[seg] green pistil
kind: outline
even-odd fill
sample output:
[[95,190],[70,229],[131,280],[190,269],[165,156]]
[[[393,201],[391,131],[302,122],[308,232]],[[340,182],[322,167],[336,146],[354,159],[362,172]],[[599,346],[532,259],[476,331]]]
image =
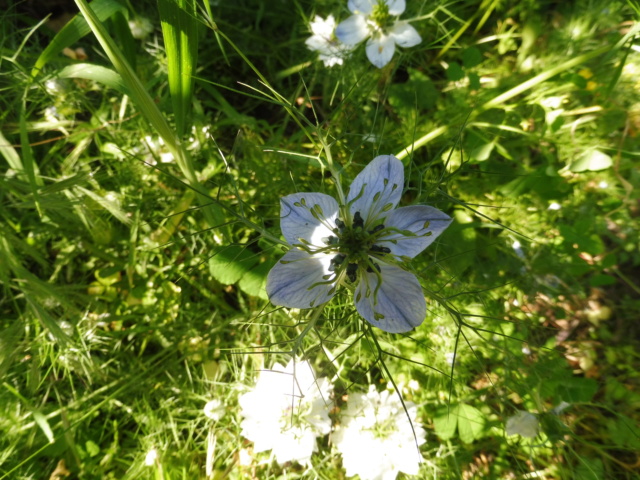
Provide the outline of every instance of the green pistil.
[[392,17],[389,13],[389,7],[384,1],[380,0],[373,8],[370,18],[380,29],[384,30],[392,26],[394,22]]

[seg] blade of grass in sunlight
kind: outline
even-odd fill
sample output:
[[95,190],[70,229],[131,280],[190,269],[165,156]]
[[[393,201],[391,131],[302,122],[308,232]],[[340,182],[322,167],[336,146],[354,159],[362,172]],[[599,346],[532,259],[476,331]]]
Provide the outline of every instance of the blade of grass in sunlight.
[[123,94],[129,95],[129,91],[119,74],[112,70],[103,66],[83,63],[67,65],[57,73],[57,78],[79,78],[96,81],[114,89]]
[[179,139],[183,138],[189,127],[189,116],[192,100],[194,80],[193,76],[198,54],[198,29],[199,23],[195,15],[196,11],[194,0],[159,0],[158,4],[161,21],[167,59],[168,79],[176,125],[177,135]]
[[164,141],[166,146],[174,156],[177,164],[185,178],[189,187],[201,193],[199,197],[200,201],[208,204],[203,209],[209,223],[213,225],[221,223],[221,216],[213,203],[208,203],[207,196],[200,185],[188,152],[181,145],[176,135],[138,77],[133,70],[116,44],[106,30],[99,19],[85,0],[76,0],[76,3],[117,71],[121,76],[124,83],[129,90],[131,99],[137,107]]
[[[498,107],[507,101],[544,82],[565,71],[575,67],[598,56],[610,51],[616,47],[605,46],[574,58],[555,67],[549,69],[486,102],[477,109],[471,112],[469,121],[473,119],[480,113],[489,109]],[[413,151],[427,144],[447,132],[449,128],[448,126],[441,126],[430,132],[404,148],[396,155],[399,159],[403,159]]]
[[0,130],[0,153],[5,159],[11,168],[17,172],[23,172],[23,166],[22,161],[16,150],[6,138]]
[[[44,65],[56,55],[65,48],[68,47],[92,31],[84,18],[80,15],[77,15],[58,32],[50,43],[42,52],[36,61],[31,72],[32,79],[39,73]],[[125,10],[125,6],[114,0],[94,0],[91,5],[96,16],[101,22],[111,17],[116,11]]]
[[42,179],[40,178],[38,166],[35,161],[29,140],[27,128],[26,115],[26,99],[23,99],[21,106],[20,119],[19,123],[20,131],[20,138],[23,162],[24,172],[26,174],[36,206],[36,208],[42,217],[42,212],[40,207],[38,195],[38,188],[43,185]]

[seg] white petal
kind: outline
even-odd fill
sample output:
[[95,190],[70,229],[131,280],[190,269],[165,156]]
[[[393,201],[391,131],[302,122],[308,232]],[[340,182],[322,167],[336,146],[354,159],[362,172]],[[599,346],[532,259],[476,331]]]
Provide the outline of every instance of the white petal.
[[290,245],[300,244],[301,238],[315,246],[324,246],[321,239],[330,236],[332,228],[335,228],[335,221],[338,211],[338,203],[333,197],[320,193],[306,193],[302,192],[286,196],[281,199],[281,229],[284,237]]
[[406,7],[405,0],[384,0],[387,5],[389,9],[389,13],[392,15],[397,15],[395,16],[402,14],[405,10]]
[[409,24],[405,22],[398,22],[389,33],[390,37],[394,40],[396,44],[402,47],[412,47],[419,44],[421,42],[421,38],[415,28]]
[[395,49],[395,42],[393,38],[387,35],[382,35],[376,39],[371,39],[367,42],[366,49],[366,53],[368,58],[376,67],[381,68],[388,64],[393,56]]
[[392,211],[386,218],[384,223],[385,227],[392,227],[413,233],[414,235],[395,233],[382,237],[376,244],[388,247],[393,255],[413,258],[432,243],[449,225],[452,220],[449,216],[434,207],[423,205],[402,207]]
[[343,43],[347,45],[356,45],[368,37],[370,33],[365,17],[362,15],[353,15],[337,25],[335,32],[336,37]]
[[365,273],[355,290],[354,299],[357,310],[363,318],[373,325],[385,331],[393,333],[407,332],[422,323],[426,315],[426,304],[421,287],[415,275],[396,266],[380,263],[382,283],[379,289],[375,292],[378,282],[377,275],[373,273]]
[[370,15],[377,0],[348,0],[348,7],[351,12],[355,14],[358,13],[366,15]]
[[319,282],[327,282],[322,277],[330,273],[328,269],[332,257],[325,255],[318,255],[312,256],[301,250],[295,248],[288,251],[283,257],[269,272],[266,285],[266,292],[271,302],[275,305],[296,308],[309,308],[320,305],[330,300],[334,295],[333,284]]
[[399,203],[402,193],[404,182],[404,167],[401,161],[392,155],[383,155],[375,158],[358,174],[351,185],[346,201],[350,204],[350,210],[352,217],[358,210],[364,220],[365,228],[369,227],[377,220],[386,216]]

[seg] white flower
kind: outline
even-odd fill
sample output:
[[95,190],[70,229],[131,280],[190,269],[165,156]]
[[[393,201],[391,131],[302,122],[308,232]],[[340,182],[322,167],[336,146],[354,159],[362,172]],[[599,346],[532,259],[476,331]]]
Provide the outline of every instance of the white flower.
[[340,43],[335,35],[336,22],[333,16],[329,15],[326,20],[316,15],[314,19],[310,24],[310,28],[313,34],[305,43],[310,50],[319,52],[319,59],[323,61],[326,67],[330,67],[336,65],[342,65],[345,57],[348,56],[353,47]]
[[405,11],[405,0],[348,0],[348,8],[353,14],[337,26],[335,34],[340,41],[349,46],[354,46],[368,38],[366,46],[366,53],[368,58],[376,67],[381,68],[387,64],[393,56],[396,44],[402,47],[411,47],[417,45],[421,42],[421,38],[416,29],[404,21],[400,21],[396,18]]
[[506,432],[508,436],[517,435],[529,438],[535,438],[538,433],[539,422],[536,416],[526,411],[519,411],[514,415],[506,420]]
[[422,288],[415,275],[405,270],[402,265],[430,245],[451,222],[451,217],[430,206],[418,205],[396,208],[401,198],[404,180],[404,168],[400,160],[390,154],[374,158],[355,178],[346,197],[346,205],[341,205],[331,196],[321,193],[297,193],[281,198],[281,230],[286,240],[292,247],[272,269],[267,278],[266,290],[272,304],[301,309],[322,305],[332,298],[340,285],[345,285],[354,292],[355,307],[363,318],[375,326],[392,333],[405,332],[421,324],[426,314],[426,305]]
[[215,421],[219,420],[223,416],[224,412],[224,407],[220,401],[215,399],[206,403],[203,410],[205,416]]
[[132,35],[135,39],[144,39],[152,32],[154,28],[152,22],[148,18],[140,17],[135,17],[127,23],[131,31]]
[[296,461],[309,467],[312,453],[317,450],[316,437],[330,433],[331,421],[328,416],[329,408],[328,400],[332,387],[326,378],[316,379],[313,371],[308,362],[291,360],[286,367],[276,363],[271,370],[265,370],[260,373],[256,386],[252,391],[241,396],[239,401],[244,419],[241,423],[243,437],[254,442],[254,452],[272,450],[279,465],[291,461]]
[[145,457],[145,465],[148,466],[153,466],[156,461],[158,457],[157,449],[153,448],[149,450]]
[[331,441],[335,444],[343,459],[343,465],[348,476],[359,475],[361,480],[394,480],[400,471],[410,475],[417,475],[422,458],[418,449],[425,441],[425,431],[416,423],[417,409],[413,403],[405,402],[406,412],[396,392],[385,391],[378,393],[373,385],[367,394],[350,394],[346,407],[341,416],[341,423],[331,435]]

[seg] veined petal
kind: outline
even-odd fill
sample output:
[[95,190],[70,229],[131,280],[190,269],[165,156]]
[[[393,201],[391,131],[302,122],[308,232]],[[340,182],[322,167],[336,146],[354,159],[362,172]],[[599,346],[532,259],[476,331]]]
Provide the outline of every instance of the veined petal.
[[336,26],[335,34],[338,39],[343,43],[347,45],[355,45],[361,42],[369,36],[370,32],[364,15],[357,14],[351,16]]
[[[381,270],[379,274],[371,273],[364,273],[354,292],[354,300],[357,310],[361,316],[371,324],[387,332],[396,333],[406,332],[420,325],[426,317],[426,304],[421,287],[415,275],[396,266],[380,263]],[[377,291],[378,275],[382,276],[382,282]]]
[[360,13],[360,14],[369,15],[372,13],[376,0],[348,0],[348,7],[351,12],[355,14]]
[[421,38],[415,28],[406,22],[397,22],[393,29],[389,32],[389,36],[394,40],[396,44],[402,47],[412,47],[419,44],[421,42]]
[[309,308],[320,305],[330,300],[334,295],[333,284],[326,281],[323,277],[329,274],[330,256],[326,255],[310,255],[304,251],[294,248],[286,253],[283,257],[269,272],[266,284],[266,292],[271,302],[276,305],[294,308]]
[[389,12],[392,15],[396,15],[396,16],[401,14],[405,11],[406,5],[406,4],[405,0],[385,0],[386,5],[388,6]]
[[423,205],[415,205],[413,206],[401,207],[391,212],[387,217],[384,224],[388,228],[393,227],[403,231],[411,232],[413,235],[396,232],[380,238],[377,243],[378,245],[388,247],[393,255],[399,257],[403,256],[413,258],[432,243],[449,225],[452,220],[449,216],[434,207]]
[[382,35],[378,38],[367,41],[366,50],[367,57],[376,67],[381,68],[388,64],[393,56],[395,49],[395,41],[390,35]]
[[281,229],[284,237],[290,245],[300,244],[301,238],[313,246],[324,246],[321,239],[330,236],[335,225],[335,219],[338,213],[338,202],[332,197],[325,194],[312,192],[308,193],[301,192],[285,196],[281,200]]
[[365,228],[369,228],[375,221],[386,216],[390,210],[396,207],[401,198],[404,181],[404,167],[401,161],[392,155],[382,155],[373,159],[356,177],[350,187],[347,197],[347,201],[350,206],[350,212],[352,216],[359,211],[364,221]]

